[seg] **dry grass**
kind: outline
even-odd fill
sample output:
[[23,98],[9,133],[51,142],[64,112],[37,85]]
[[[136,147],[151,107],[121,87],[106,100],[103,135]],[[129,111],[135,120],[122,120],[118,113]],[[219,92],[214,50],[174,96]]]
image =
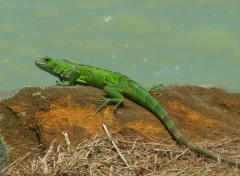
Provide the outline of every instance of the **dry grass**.
[[[114,137],[96,137],[93,139],[88,139],[83,141],[77,145],[71,144],[65,132],[64,134],[67,143],[61,145],[57,145],[53,142],[48,150],[44,152],[37,148],[33,149],[28,153],[11,164],[7,167],[0,171],[0,175],[69,175],[106,175],[113,176],[120,175],[124,176],[139,175],[150,175],[148,176],[159,175],[163,176],[167,175],[171,176],[184,175],[225,175],[240,175],[240,170],[227,164],[217,162],[198,155],[186,148],[175,143],[166,145],[164,141],[159,142],[159,143],[147,142],[140,137],[122,137],[118,135],[114,135]],[[226,156],[234,160],[240,160],[240,139],[225,139],[215,143],[211,142],[197,143],[201,146],[207,149],[210,149],[222,156]]]

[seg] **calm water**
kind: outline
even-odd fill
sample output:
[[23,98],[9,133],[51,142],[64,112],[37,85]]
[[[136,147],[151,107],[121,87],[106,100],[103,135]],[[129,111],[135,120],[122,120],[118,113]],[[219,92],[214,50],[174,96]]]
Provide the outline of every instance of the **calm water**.
[[145,86],[162,83],[166,85],[171,84],[216,85],[222,85],[233,90],[240,90],[240,83],[239,79],[240,71],[240,4],[238,0],[205,0],[197,1],[187,0],[183,1],[175,0],[123,0],[119,1],[105,0],[74,0],[70,1],[56,0],[47,1],[38,0],[6,1],[0,0],[0,71],[0,90],[6,90],[29,86],[50,85],[54,84],[56,79],[52,76],[39,70],[34,64],[35,59],[46,55],[57,58],[66,58],[76,62],[101,67],[126,74]]

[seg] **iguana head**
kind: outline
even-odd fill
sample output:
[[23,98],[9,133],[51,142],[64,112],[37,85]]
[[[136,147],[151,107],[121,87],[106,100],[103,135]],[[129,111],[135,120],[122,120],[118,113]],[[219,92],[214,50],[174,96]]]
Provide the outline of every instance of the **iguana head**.
[[68,74],[65,73],[68,73],[71,69],[72,71],[73,65],[69,63],[64,60],[62,60],[54,59],[49,57],[45,57],[43,58],[37,59],[35,63],[39,68],[47,72],[48,72],[53,75],[58,77],[61,80],[65,78],[62,78]]

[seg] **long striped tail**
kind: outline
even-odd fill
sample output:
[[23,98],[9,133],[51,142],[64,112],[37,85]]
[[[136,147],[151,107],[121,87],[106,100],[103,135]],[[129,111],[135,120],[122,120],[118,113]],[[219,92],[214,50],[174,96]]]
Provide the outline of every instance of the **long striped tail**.
[[191,142],[191,141],[185,138],[176,127],[174,123],[169,116],[164,108],[159,104],[158,100],[153,97],[150,93],[138,84],[133,82],[129,85],[132,87],[133,92],[129,93],[128,96],[129,98],[134,100],[140,104],[145,107],[153,113],[158,117],[175,140],[189,148],[194,151],[205,156],[213,159],[217,161],[222,161],[228,163],[237,167],[240,168],[240,162],[233,161],[216,155],[211,152],[204,149]]
[[216,155],[211,152],[204,149],[198,146],[187,139],[183,137],[183,136],[180,132],[176,127],[174,123],[169,116],[166,111],[159,103],[155,98],[148,93],[144,93],[144,89],[138,89],[138,93],[142,93],[142,95],[145,95],[141,97],[145,97],[144,100],[140,101],[143,106],[144,106],[152,112],[158,117],[175,140],[189,148],[194,151],[198,153],[213,159],[217,161],[223,161],[230,164],[240,168],[240,162],[233,161],[226,158],[221,157]]
[[152,98],[149,97],[149,99],[152,99],[151,103],[150,104],[154,103],[155,101],[155,104],[151,110],[149,106],[148,105],[148,109],[152,111],[161,121],[169,132],[174,138],[176,140],[180,143],[186,146],[192,150],[198,153],[213,159],[217,161],[222,161],[228,163],[237,167],[240,168],[240,162],[233,161],[226,158],[221,157],[214,154],[213,153],[202,148],[193,143],[184,137],[176,127],[174,123],[169,116],[166,111],[153,96]]

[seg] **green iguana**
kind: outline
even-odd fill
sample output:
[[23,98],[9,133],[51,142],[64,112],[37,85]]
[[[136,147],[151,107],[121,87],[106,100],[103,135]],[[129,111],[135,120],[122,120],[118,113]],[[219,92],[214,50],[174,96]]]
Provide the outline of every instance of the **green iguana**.
[[53,75],[59,78],[60,82],[57,84],[64,85],[83,85],[96,87],[103,90],[107,94],[109,98],[104,99],[102,104],[97,108],[96,113],[102,110],[106,104],[115,104],[114,111],[116,112],[118,108],[124,101],[124,96],[132,100],[146,108],[153,113],[158,117],[175,140],[191,149],[192,150],[198,153],[211,158],[218,161],[223,161],[230,164],[240,168],[240,163],[224,158],[218,156],[194,144],[184,137],[182,135],[176,127],[174,123],[170,118],[166,111],[152,95],[138,83],[132,80],[126,76],[119,73],[114,72],[99,68],[94,67],[81,64],[77,64],[66,60],[59,60],[48,57],[44,57],[36,60],[36,65],[41,69],[48,72]]

